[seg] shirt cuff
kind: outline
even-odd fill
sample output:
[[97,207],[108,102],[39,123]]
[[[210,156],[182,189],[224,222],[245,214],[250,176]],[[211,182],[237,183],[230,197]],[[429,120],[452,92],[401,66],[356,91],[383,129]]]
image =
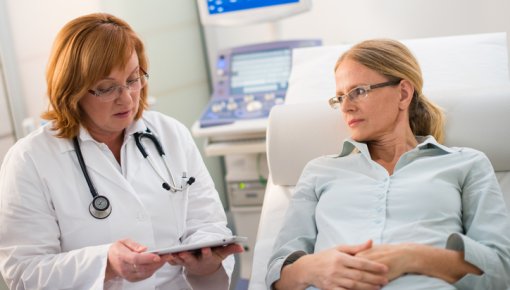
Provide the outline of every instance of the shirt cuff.
[[281,270],[283,266],[284,260],[285,262],[285,257],[281,257],[273,260],[271,264],[268,267],[268,269],[266,277],[266,283],[267,289],[273,289],[272,286],[274,283],[280,279]]
[[269,289],[273,289],[272,286],[275,282],[279,280],[281,276],[281,272],[282,268],[293,263],[303,256],[307,254],[306,252],[302,251],[296,251],[291,253],[285,257],[280,257],[275,259],[268,267],[266,278],[266,285]]
[[[105,282],[106,269],[108,264],[108,254],[109,250],[112,245],[111,242],[110,244],[106,244],[98,246],[92,247],[89,248],[93,249],[94,247],[94,249],[101,260],[100,274],[97,279],[93,288],[94,289],[102,289],[107,285],[111,285],[115,284],[118,279],[112,278],[109,282]],[[113,286],[111,289],[115,289]]]
[[487,275],[487,273],[496,273],[500,271],[494,268],[494,266],[499,264],[494,262],[498,260],[497,255],[493,250],[486,246],[475,241],[467,236],[457,233],[453,233],[447,238],[446,248],[450,250],[460,251],[464,251],[464,260],[474,265],[484,272],[480,275],[468,274],[453,284],[458,289],[474,289],[473,287],[480,284]]
[[495,258],[497,262],[497,254],[493,250],[486,246],[464,235],[457,233],[453,233],[447,238],[446,248],[451,250],[460,251],[464,251],[464,260],[476,266],[484,272],[491,271],[490,266],[495,264]]
[[297,261],[298,259],[307,254],[306,252],[302,251],[296,251],[287,256],[287,257],[284,261],[282,267],[282,268],[291,264]]

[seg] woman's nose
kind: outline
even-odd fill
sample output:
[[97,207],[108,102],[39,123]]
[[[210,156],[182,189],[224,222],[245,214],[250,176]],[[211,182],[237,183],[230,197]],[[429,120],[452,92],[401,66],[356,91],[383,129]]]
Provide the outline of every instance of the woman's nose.
[[119,86],[118,89],[119,91],[120,89],[119,96],[116,100],[117,103],[124,103],[132,101],[133,97],[131,94],[133,92],[126,86]]
[[353,101],[348,97],[344,97],[340,105],[340,108],[342,112],[348,112],[352,111],[356,109],[356,107]]

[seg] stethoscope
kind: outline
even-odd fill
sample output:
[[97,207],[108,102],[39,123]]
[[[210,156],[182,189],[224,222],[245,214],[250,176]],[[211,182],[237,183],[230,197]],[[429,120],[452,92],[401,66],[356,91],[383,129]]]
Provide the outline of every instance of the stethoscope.
[[[178,187],[166,162],[166,155],[157,137],[147,128],[145,132],[137,132],[133,134],[137,148],[138,148],[142,155],[149,163],[152,168],[163,181],[162,186],[165,189],[174,193],[186,190],[191,185],[195,182],[195,177],[187,177],[186,172],[183,172],[182,179],[182,184]],[[89,212],[94,218],[101,219],[107,218],[111,214],[112,208],[110,201],[106,196],[98,194],[91,180],[83,158],[79,142],[76,136],[73,140],[74,147],[80,166],[85,178],[93,199],[89,206]],[[171,184],[168,183],[156,167],[153,159],[147,152],[142,142],[143,137],[151,140],[163,161],[163,163],[169,176],[170,176]]]

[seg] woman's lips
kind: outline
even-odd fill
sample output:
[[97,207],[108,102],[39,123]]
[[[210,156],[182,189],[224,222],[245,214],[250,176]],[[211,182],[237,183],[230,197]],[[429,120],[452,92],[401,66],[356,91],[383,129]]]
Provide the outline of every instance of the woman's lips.
[[348,120],[348,125],[349,127],[353,127],[357,125],[358,124],[364,120],[362,119],[353,119],[349,121]]
[[129,110],[126,111],[114,114],[114,116],[122,118],[127,117],[129,116],[131,111]]

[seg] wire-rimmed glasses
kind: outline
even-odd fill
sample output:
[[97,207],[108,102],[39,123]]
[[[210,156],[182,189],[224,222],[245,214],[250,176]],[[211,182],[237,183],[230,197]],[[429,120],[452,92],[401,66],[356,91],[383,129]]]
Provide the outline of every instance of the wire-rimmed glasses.
[[338,95],[333,97],[329,99],[329,105],[335,109],[339,107],[342,103],[345,98],[349,98],[349,102],[356,102],[365,97],[366,97],[371,90],[388,86],[393,86],[399,84],[402,80],[392,80],[394,81],[389,81],[381,83],[370,85],[361,85],[356,87],[351,90],[346,94],[338,96]]
[[149,74],[140,68],[141,74],[134,78],[128,79],[125,85],[115,85],[104,88],[89,89],[88,92],[93,95],[97,97],[100,101],[105,102],[111,101],[120,97],[124,89],[125,89],[131,92],[134,91],[140,91],[147,83],[149,76]]

